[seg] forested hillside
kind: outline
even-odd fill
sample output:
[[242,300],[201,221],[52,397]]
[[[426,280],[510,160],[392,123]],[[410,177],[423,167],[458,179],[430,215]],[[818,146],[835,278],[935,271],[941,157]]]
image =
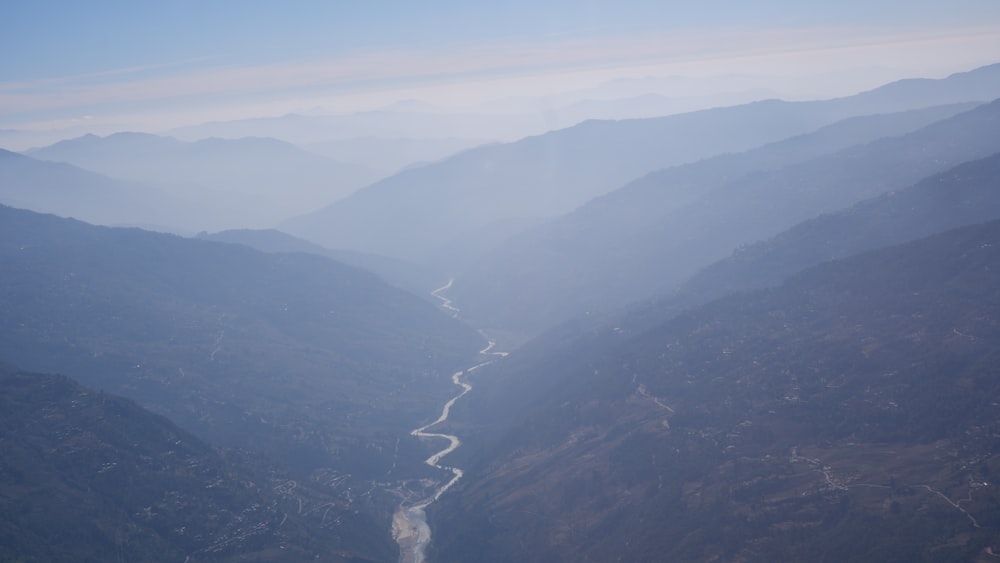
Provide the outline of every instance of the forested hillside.
[[319,483],[295,481],[286,471],[253,454],[217,451],[162,417],[151,414],[127,399],[80,386],[66,377],[24,372],[8,366],[0,366],[0,528],[0,558],[5,561],[234,560],[300,561],[316,557],[331,561],[374,561],[392,558],[392,544],[369,531],[377,528],[371,507],[347,502]]
[[[700,307],[614,346],[583,366],[566,357],[560,384],[496,421],[478,433],[484,440],[463,455],[471,465],[466,487],[444,499],[434,512],[438,559],[510,561],[653,560],[826,560],[831,561],[974,560],[987,556],[1000,537],[1000,500],[990,479],[1000,467],[995,410],[1000,394],[996,379],[1000,319],[1000,223],[993,222],[818,266],[792,278],[780,288],[726,298]],[[504,388],[502,365],[479,384],[484,395]],[[537,378],[551,378],[552,363],[538,365]]]
[[[397,438],[433,413],[437,404],[451,392],[450,374],[482,348],[482,337],[419,298],[389,286],[373,275],[311,254],[266,254],[242,246],[187,239],[137,230],[100,228],[74,221],[2,207],[0,225],[0,266],[6,273],[0,280],[0,358],[27,369],[71,374],[88,385],[127,396],[215,444],[252,448],[280,456],[294,465],[310,469],[332,465],[341,470],[387,471],[393,462]],[[419,447],[407,440],[401,447]]]

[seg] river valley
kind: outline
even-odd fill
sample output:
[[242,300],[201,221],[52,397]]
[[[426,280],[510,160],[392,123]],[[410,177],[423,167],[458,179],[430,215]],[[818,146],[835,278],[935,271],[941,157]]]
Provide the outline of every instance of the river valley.
[[[446,421],[454,404],[472,390],[472,385],[462,379],[465,375],[506,355],[506,352],[494,352],[495,341],[487,337],[488,345],[478,353],[484,359],[479,363],[452,375],[452,382],[462,390],[444,405],[440,416],[432,422],[410,432],[412,436],[425,439],[446,440],[449,445],[427,458],[424,463],[432,467],[450,472],[451,478],[435,489],[431,495],[415,503],[402,502],[394,515],[392,522],[392,534],[400,549],[400,563],[423,563],[425,559],[425,550],[431,539],[431,530],[426,521],[425,508],[436,501],[460,480],[464,474],[461,468],[440,464],[443,458],[461,446],[462,442],[456,435],[428,432],[433,427]],[[433,291],[432,295],[441,301],[441,307],[457,317],[459,309],[453,306],[452,301],[441,294],[451,287],[453,280],[449,280],[447,284]]]

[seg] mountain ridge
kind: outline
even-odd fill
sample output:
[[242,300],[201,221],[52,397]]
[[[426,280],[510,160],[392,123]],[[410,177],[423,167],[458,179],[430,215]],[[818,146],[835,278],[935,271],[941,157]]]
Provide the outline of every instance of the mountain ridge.
[[422,270],[418,265],[380,256],[326,248],[276,229],[263,230],[239,229],[209,233],[199,233],[196,237],[201,239],[245,245],[265,252],[302,252],[320,255],[376,274],[393,285],[411,292],[418,296],[429,296],[432,291],[441,285],[442,280],[431,273]]
[[[509,241],[463,275],[457,276],[453,296],[457,303],[467,302],[466,316],[483,326],[533,331],[590,311],[608,310],[670,290],[701,268],[729,254],[735,247],[768,237],[814,215],[835,210],[892,189],[898,189],[961,162],[985,156],[1000,150],[995,124],[1000,114],[1000,104],[996,100],[899,136],[880,139],[771,170],[759,169],[737,179],[727,179],[721,162],[712,161],[659,173],[626,186],[611,195],[593,201],[547,226]],[[664,201],[677,192],[676,202]]]
[[[174,194],[149,185],[119,180],[69,164],[39,160],[26,155],[0,149],[0,203],[44,213],[50,213],[105,225],[147,225],[153,230],[168,232],[184,231],[196,227],[202,212],[191,208],[183,199]],[[188,220],[176,220],[183,214]]]
[[[464,233],[504,220],[544,218],[566,213],[590,199],[613,190],[649,172],[727,152],[739,151],[807,132],[848,117],[970,101],[986,102],[1000,97],[1000,66],[993,65],[939,79],[895,86],[908,95],[890,95],[881,90],[831,100],[799,102],[764,101],[653,118],[612,121],[590,120],[565,128],[493,146],[475,148],[439,162],[385,178],[324,209],[286,221],[279,228],[328,247],[356,250],[411,260],[437,262],[446,273],[454,273],[455,266],[434,251],[450,241],[461,241]],[[985,85],[969,93],[965,85],[971,82]]]
[[26,154],[35,158],[68,163],[118,179],[156,186],[186,198],[193,206],[210,209],[198,230],[254,226],[272,226],[286,217],[334,201],[377,179],[377,173],[360,166],[342,163],[307,151],[284,141],[260,137],[233,139],[211,138],[188,142],[146,133],[120,132],[103,137],[88,135],[29,150]]

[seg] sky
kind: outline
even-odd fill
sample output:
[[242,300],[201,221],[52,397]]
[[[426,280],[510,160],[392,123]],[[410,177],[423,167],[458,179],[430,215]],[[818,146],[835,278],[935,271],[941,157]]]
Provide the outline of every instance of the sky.
[[1000,61],[1000,3],[996,0],[874,0],[816,4],[784,0],[707,0],[699,2],[608,0],[474,2],[450,0],[211,1],[0,0],[0,128],[31,131],[91,128],[156,131],[204,122],[299,113],[347,113],[384,107],[402,100],[419,100],[443,109],[473,111],[482,103],[507,97],[552,95],[572,91],[599,93],[598,86],[615,79],[681,76],[703,79],[751,75],[774,77],[787,97],[846,95],[906,76],[938,77]]

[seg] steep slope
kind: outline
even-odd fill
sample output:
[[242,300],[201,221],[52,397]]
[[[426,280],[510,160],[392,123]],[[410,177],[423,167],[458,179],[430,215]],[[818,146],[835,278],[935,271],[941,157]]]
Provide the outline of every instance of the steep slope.
[[997,98],[996,89],[1000,84],[1000,62],[965,72],[956,73],[944,79],[911,78],[896,81],[853,97],[851,103],[870,108],[874,112],[880,112],[891,106],[920,107],[952,103],[957,100],[988,100]]
[[861,202],[847,209],[808,220],[770,239],[742,248],[731,256],[707,267],[685,282],[669,300],[687,304],[698,303],[731,293],[778,285],[789,275],[824,261],[850,256],[864,251],[912,240],[950,229],[1000,218],[1000,153],[989,157],[962,164],[902,190],[892,192]]
[[0,203],[41,212],[73,217],[90,222],[107,225],[129,225],[146,226],[160,230],[192,230],[199,224],[200,210],[193,209],[180,199],[148,185],[117,180],[67,164],[42,161],[16,153],[0,149]]
[[621,121],[589,121],[573,127],[512,143],[479,147],[434,164],[402,172],[376,183],[320,211],[285,222],[281,229],[329,247],[350,249],[414,260],[430,260],[438,248],[467,233],[508,219],[544,217],[563,213],[586,201],[652,169],[728,151],[741,150],[826,124],[830,117],[809,112],[805,107],[774,101],[657,119]]
[[196,206],[220,210],[202,229],[245,227],[269,227],[289,216],[305,212],[343,197],[378,178],[375,172],[359,166],[345,164],[307,152],[291,144],[268,138],[206,139],[190,143],[143,133],[117,133],[106,137],[89,135],[28,151],[28,155],[35,158],[67,163],[123,180],[161,186],[188,199]]
[[562,383],[555,377],[535,378],[535,372],[571,372],[595,361],[607,348],[670,320],[689,309],[731,294],[779,285],[788,277],[818,263],[912,240],[954,228],[1000,218],[1000,159],[999,155],[963,164],[904,189],[861,202],[848,209],[805,221],[771,239],[750,246],[701,270],[673,293],[634,303],[622,310],[565,323],[546,332],[523,345],[506,362],[505,386],[488,400],[481,393],[473,396],[456,410],[469,408],[485,418],[502,418],[514,403],[544,393]]
[[[1000,97],[1000,64],[939,80],[915,81],[888,92],[878,90],[858,96],[824,101],[791,103],[774,100],[649,119],[613,121],[592,121],[512,143],[477,148],[432,165],[406,171],[376,183],[324,209],[283,223],[281,229],[326,246],[436,263],[447,273],[460,265],[450,255],[469,233],[485,230],[517,220],[546,218],[566,213],[589,200],[653,170],[725,153],[745,150],[807,132],[848,117],[905,110],[956,102],[987,101]],[[487,252],[478,239],[459,255]],[[447,256],[442,247],[452,243]]]
[[[832,143],[793,140],[755,153],[726,157],[658,173],[593,202],[551,224],[514,239],[485,258],[473,269],[456,279],[452,295],[469,321],[481,326],[534,331],[589,311],[609,310],[657,293],[668,291],[701,268],[729,254],[735,248],[776,234],[800,221],[912,183],[965,161],[1000,152],[1000,100],[940,121],[901,136],[887,138],[798,162],[797,158],[810,154],[802,146],[814,146],[821,151]],[[769,170],[770,165],[790,161],[789,165]],[[731,162],[737,176],[726,174]],[[863,130],[878,133],[878,126]],[[756,171],[739,174],[756,166]]]
[[[1000,493],[991,478],[1000,467],[996,405],[1000,399],[995,367],[1000,357],[1000,221],[962,229],[809,269],[778,288],[718,300],[614,346],[584,365],[554,358],[519,380],[559,378],[563,381],[525,407],[507,409],[502,420],[477,420],[478,412],[457,410],[452,416],[484,428],[467,442],[466,460],[475,460],[457,492],[442,499],[433,512],[436,551],[440,560],[535,561],[634,560],[856,561],[985,560],[1000,539]],[[505,362],[477,377],[477,393],[492,393],[507,385]]]
[[315,558],[332,561],[390,560],[394,546],[365,530],[376,529],[370,514],[357,515],[358,508],[309,481],[292,487],[289,476],[261,461],[218,452],[161,417],[155,415],[120,397],[82,387],[65,377],[23,372],[0,364],[0,559],[7,561],[112,561],[117,560],[232,561],[241,560],[298,561]]
[[400,260],[356,252],[329,249],[275,229],[257,230],[241,229],[207,233],[199,233],[196,237],[201,239],[245,245],[264,252],[302,252],[320,255],[349,265],[375,273],[391,284],[410,291],[416,295],[430,298],[430,293],[445,281],[438,276],[417,265]]
[[356,163],[378,172],[384,178],[406,168],[440,160],[474,147],[491,142],[484,139],[436,138],[395,138],[356,137],[347,139],[308,144],[303,147],[313,152],[339,161]]
[[806,134],[793,137],[740,153],[727,154],[690,164],[657,171],[582,206],[572,217],[579,222],[598,222],[612,217],[616,223],[648,223],[657,221],[665,211],[677,209],[711,191],[755,173],[776,170],[888,137],[904,135],[977,107],[978,102],[929,107],[917,110],[860,116],[846,119]]
[[401,466],[410,458],[416,466],[423,448],[413,439],[398,440],[420,421],[430,417],[451,391],[450,373],[475,356],[483,338],[420,299],[389,286],[371,274],[308,254],[266,254],[245,247],[131,230],[102,228],[4,207],[0,211],[0,309],[0,357],[31,370],[72,373],[87,385],[126,395],[216,444],[250,448],[280,457],[299,469],[332,468],[368,478],[387,473],[399,454]]

